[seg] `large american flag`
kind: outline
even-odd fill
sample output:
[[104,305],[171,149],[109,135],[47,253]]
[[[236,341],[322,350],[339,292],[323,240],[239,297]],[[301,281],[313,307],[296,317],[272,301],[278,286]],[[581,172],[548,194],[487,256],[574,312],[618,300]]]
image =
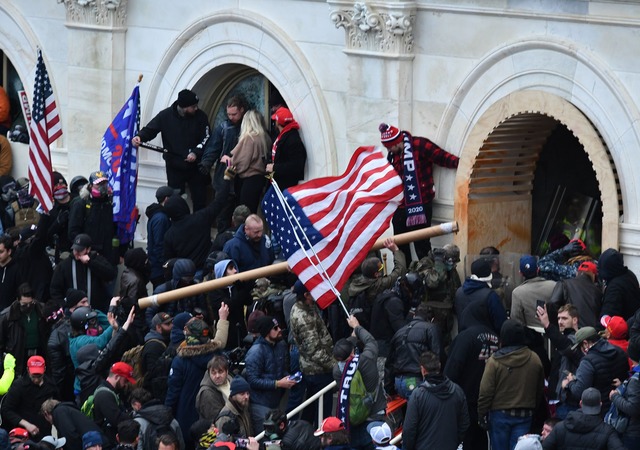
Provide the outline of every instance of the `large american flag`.
[[281,197],[276,186],[272,186],[267,193],[263,202],[265,217],[292,270],[309,290],[321,308],[325,308],[336,299],[339,291],[352,273],[361,263],[377,239],[389,227],[390,219],[403,198],[403,189],[401,180],[391,165],[387,162],[385,152],[378,147],[359,147],[355,152],[344,174],[340,176],[315,179],[283,191]]
[[38,49],[38,54],[34,90],[32,114],[30,129],[28,176],[30,181],[30,192],[40,203],[46,213],[53,207],[52,184],[52,169],[49,145],[62,135],[60,119],[47,71],[42,56],[42,52]]

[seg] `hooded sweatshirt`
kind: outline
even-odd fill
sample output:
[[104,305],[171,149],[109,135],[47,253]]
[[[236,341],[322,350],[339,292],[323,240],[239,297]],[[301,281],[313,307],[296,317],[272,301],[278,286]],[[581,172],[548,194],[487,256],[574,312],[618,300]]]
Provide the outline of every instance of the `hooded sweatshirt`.
[[434,448],[445,450],[455,450],[462,441],[464,435],[470,424],[468,410],[464,394],[461,388],[443,375],[438,374],[434,375],[427,375],[424,383],[414,390],[408,402],[403,428],[403,449],[412,450],[416,449],[423,450]]
[[640,287],[637,278],[634,273],[624,266],[622,254],[615,250],[610,248],[603,252],[598,261],[598,275],[605,283],[605,288],[602,300],[602,304],[601,315],[620,316],[627,320],[640,308]]
[[542,443],[544,449],[566,449],[570,450],[605,449],[617,449],[621,450],[625,448],[614,429],[609,425],[604,423],[599,415],[588,415],[579,410],[570,412],[565,420],[556,425],[552,431]]
[[480,386],[478,402],[478,417],[481,418],[491,410],[524,409],[535,410],[538,400],[542,398],[544,381],[544,373],[542,364],[538,356],[524,345],[515,345],[502,348],[493,354],[487,362]]
[[[230,286],[213,291],[209,293],[209,305],[212,311],[213,317],[217,318],[218,311],[223,301],[229,308],[229,334],[226,347],[229,351],[241,345],[242,340],[247,334],[247,332],[244,315],[244,307],[250,305],[252,300],[249,290],[252,283],[237,282]],[[215,264],[214,268],[215,280],[224,277],[228,266],[232,264],[237,268],[236,263],[230,259],[225,259]]]
[[157,203],[153,203],[146,208],[145,213],[148,219],[147,224],[147,249],[151,271],[150,278],[155,279],[163,276],[162,264],[164,263],[163,255],[164,249],[164,237],[171,224],[169,219],[162,205]]

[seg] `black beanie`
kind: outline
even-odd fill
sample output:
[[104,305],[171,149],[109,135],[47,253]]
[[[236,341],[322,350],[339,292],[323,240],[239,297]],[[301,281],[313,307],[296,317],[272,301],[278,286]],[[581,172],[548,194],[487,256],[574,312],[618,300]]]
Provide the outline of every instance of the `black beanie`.
[[180,107],[184,108],[198,104],[199,100],[198,96],[192,91],[187,89],[185,89],[179,92],[177,103]]
[[501,328],[500,335],[500,339],[503,347],[512,346],[521,346],[526,345],[525,329],[523,325],[515,320],[511,319],[507,319],[503,324]]
[[257,331],[262,337],[266,337],[269,333],[274,327],[279,325],[277,320],[273,317],[268,315],[259,318],[256,323],[255,327]]
[[484,258],[480,258],[471,264],[471,273],[476,276],[480,278],[485,278],[491,276],[491,266],[488,261]]
[[137,270],[143,270],[148,259],[147,253],[141,248],[135,248],[127,250],[124,256],[124,263],[126,267]]

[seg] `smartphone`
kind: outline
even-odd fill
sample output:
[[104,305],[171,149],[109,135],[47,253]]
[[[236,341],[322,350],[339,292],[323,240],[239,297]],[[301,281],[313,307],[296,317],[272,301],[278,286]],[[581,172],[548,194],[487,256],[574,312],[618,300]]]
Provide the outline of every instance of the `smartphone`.
[[536,307],[541,307],[543,310],[545,307],[545,301],[543,300],[536,300]]
[[235,442],[236,447],[238,447],[247,448],[249,444],[249,440],[244,438],[237,438]]

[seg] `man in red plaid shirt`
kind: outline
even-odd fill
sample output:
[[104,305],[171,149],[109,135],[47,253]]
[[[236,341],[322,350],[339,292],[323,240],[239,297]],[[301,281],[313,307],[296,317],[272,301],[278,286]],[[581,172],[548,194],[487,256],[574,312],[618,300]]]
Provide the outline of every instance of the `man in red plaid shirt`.
[[[403,180],[404,190],[404,199],[394,215],[392,222],[396,234],[431,227],[432,211],[432,201],[435,195],[433,175],[433,164],[448,168],[457,168],[459,161],[458,157],[447,152],[425,137],[413,137],[408,131],[401,131],[395,127],[383,123],[378,127],[381,134],[381,141],[388,151],[388,160]],[[430,239],[414,242],[415,249],[418,259],[426,257],[431,249]],[[407,257],[407,261],[411,261],[411,254],[409,245],[405,245],[400,247]]]

